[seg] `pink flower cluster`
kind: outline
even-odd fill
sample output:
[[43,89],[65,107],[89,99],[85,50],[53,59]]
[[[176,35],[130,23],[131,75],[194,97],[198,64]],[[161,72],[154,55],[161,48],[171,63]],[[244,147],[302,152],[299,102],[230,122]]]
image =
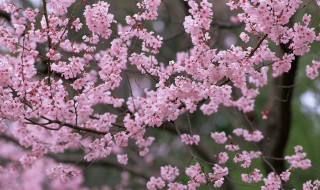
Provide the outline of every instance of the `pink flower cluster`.
[[242,181],[247,183],[258,182],[262,180],[263,175],[261,174],[259,169],[255,168],[254,168],[251,173],[247,174],[241,174],[241,177]]
[[141,21],[143,19],[148,20],[152,20],[156,19],[158,15],[157,11],[160,5],[161,1],[162,0],[144,0],[140,3],[141,2],[137,3],[138,8],[144,11],[139,12],[141,13],[139,14],[135,14],[134,17],[137,20]]
[[100,1],[96,4],[91,5],[93,6],[87,5],[85,9],[84,15],[86,19],[86,23],[89,29],[94,33],[101,35],[102,38],[108,39],[113,31],[110,28],[111,24],[116,21],[114,21],[114,15],[109,13],[109,6],[110,6],[107,2],[101,1]]
[[66,13],[67,12],[67,8],[71,6],[76,0],[50,0],[48,4],[48,7],[58,15],[62,15]]
[[246,129],[236,128],[238,129],[234,129],[233,132],[236,136],[242,136],[246,141],[251,142],[258,142],[262,140],[263,138],[262,132],[258,130],[256,130],[251,133],[247,130]]
[[279,176],[272,172],[268,174],[267,178],[264,178],[263,180],[264,182],[264,186],[261,187],[261,190],[280,190],[282,185],[281,180]]
[[218,144],[222,144],[226,143],[227,139],[228,140],[226,136],[225,132],[213,132],[215,133],[211,133],[211,138]]
[[72,166],[68,166],[60,164],[59,165],[47,171],[47,173],[48,177],[52,179],[57,178],[61,178],[59,179],[63,182],[65,182],[76,176],[80,174],[80,173],[79,169],[75,168]]
[[208,173],[208,175],[210,182],[214,181],[214,187],[218,188],[222,186],[224,181],[224,176],[227,176],[229,173],[229,169],[226,167],[224,167],[224,168],[217,164],[216,164],[211,168],[213,169],[213,173]]
[[297,23],[295,23],[293,28],[294,30],[293,35],[292,33],[293,38],[292,39],[293,43],[290,44],[290,48],[293,49],[293,53],[296,55],[302,55],[310,50],[310,43],[316,40],[316,36],[314,30],[314,28],[309,28],[308,26],[310,22],[311,18],[311,16],[306,14],[306,15],[303,16],[302,20],[304,24],[305,25],[301,25]]
[[262,153],[259,151],[255,151],[257,152],[253,151],[248,152],[246,151],[242,151],[242,153],[240,153],[236,154],[233,160],[235,163],[242,162],[241,167],[246,168],[250,167],[252,162],[252,159],[256,159],[261,157]]
[[200,136],[198,135],[192,135],[192,136],[188,134],[181,134],[181,140],[184,144],[189,145],[194,145],[192,144],[198,145],[198,144],[200,140]]
[[[92,161],[96,159],[103,158],[104,158],[110,155],[112,150],[112,147],[114,144],[112,140],[112,136],[109,134],[108,134],[103,137],[104,138],[94,140],[92,143],[90,143],[88,147],[89,151],[85,156],[84,158],[88,161]],[[122,159],[120,158],[120,160],[124,160]]]
[[303,184],[303,188],[301,189],[306,190],[316,190],[320,188],[320,180],[314,180],[313,182],[310,180],[308,181]]
[[62,74],[62,75],[65,79],[76,78],[78,74],[80,74],[84,69],[85,64],[85,60],[83,58],[75,57],[70,57],[72,58],[68,58],[68,65],[67,62],[63,62],[61,61],[56,64],[52,64],[51,68],[52,70]]
[[188,182],[188,189],[193,190],[194,190],[202,184],[206,183],[207,180],[206,179],[205,173],[203,173],[201,166],[199,163],[194,164],[196,165],[192,165],[188,167],[187,167],[185,171],[186,175],[190,177],[190,180]]
[[156,178],[155,177],[151,177],[149,181],[147,182],[146,186],[148,190],[156,190],[164,188],[166,184],[165,184],[164,180],[160,177]]
[[309,78],[311,79],[315,79],[319,74],[318,70],[320,67],[320,62],[318,61],[313,60],[312,63],[312,65],[311,66],[307,65],[306,69],[306,73]]
[[296,146],[295,149],[295,154],[291,156],[285,156],[285,160],[287,160],[292,168],[296,168],[307,169],[311,167],[311,160],[307,159],[306,158],[306,153],[302,152],[303,148],[302,146]]
[[164,166],[160,168],[161,170],[160,174],[161,174],[162,179],[163,179],[169,182],[173,182],[177,177],[178,175],[179,177],[179,169],[177,167],[173,167],[170,165],[166,166]]
[[192,0],[188,0],[188,5],[192,8],[188,11],[190,12],[192,16],[187,16],[186,15],[184,24],[185,30],[185,31],[191,35],[192,41],[195,45],[197,45],[207,40],[208,30],[209,30],[212,19],[213,12],[212,11],[212,4],[205,0],[200,3],[199,4]]
[[[0,167],[0,181],[9,189],[20,189],[7,181],[17,180],[30,189],[31,182],[26,181],[27,176],[46,171],[51,180],[47,186],[53,189],[81,189],[82,173],[77,167],[55,163],[50,156],[74,150],[85,155],[80,156],[89,162],[112,157],[120,165],[131,165],[131,156],[141,156],[143,161],[150,163],[153,158],[153,143],[159,143],[151,131],[155,127],[161,127],[168,122],[172,123],[186,113],[193,113],[199,110],[206,116],[218,112],[220,106],[234,107],[244,112],[253,111],[256,97],[259,93],[259,89],[268,83],[269,70],[265,63],[272,63],[272,76],[276,77],[290,70],[291,64],[295,59],[309,51],[311,43],[320,39],[311,26],[311,15],[304,15],[301,22],[290,26],[289,22],[299,9],[302,0],[267,1],[263,0],[230,0],[228,4],[231,9],[240,9],[237,19],[245,24],[245,30],[238,36],[245,42],[245,46],[232,45],[224,50],[213,49],[211,41],[213,6],[208,0],[186,0],[190,10],[183,24],[186,33],[191,37],[192,47],[187,51],[177,53],[176,59],[163,64],[157,59],[164,39],[146,27],[145,23],[156,19],[162,0],[143,0],[137,4],[138,12],[124,18],[128,26],[118,25],[118,31],[112,31],[112,24],[117,22],[114,15],[110,12],[110,4],[105,1],[90,2],[85,0],[52,0],[43,2],[42,9],[22,8],[10,1],[0,3],[0,9],[9,15],[11,21],[1,20],[0,31],[0,133],[8,138],[0,138],[1,158],[8,159],[8,165]],[[192,190],[208,184],[218,188],[222,186],[232,170],[228,165],[229,157],[243,168],[250,168],[253,159],[263,158],[262,152],[241,150],[239,145],[233,143],[232,135],[222,131],[209,134],[215,143],[224,145],[222,151],[215,152],[215,163],[209,173],[197,157],[192,156],[192,164],[178,170],[178,166],[167,165],[160,168],[160,177],[151,177],[146,185],[147,189]],[[287,182],[294,168],[306,169],[311,167],[311,162],[302,151],[302,146],[296,146],[294,155],[284,157],[290,164],[290,168],[280,174],[270,173],[264,178],[259,169],[255,168],[241,175],[242,182],[249,183],[263,181],[262,190],[281,189],[282,181]],[[144,89],[139,96],[117,93],[123,89],[124,78],[132,69],[145,77],[154,80],[151,86]],[[258,130],[250,131],[239,128],[233,131],[234,135],[252,143],[260,142],[264,135]],[[200,148],[200,135],[183,133],[177,137],[185,145],[199,145],[187,148]],[[317,78],[320,62],[314,60],[311,66],[307,66],[307,76],[312,79]],[[281,44],[288,45],[291,52],[280,56],[273,49],[271,44]],[[314,189],[319,187],[319,180],[305,182],[303,189]],[[45,182],[45,177],[40,176],[32,181],[39,190]],[[84,8],[85,23],[73,14],[81,7]],[[181,169],[190,179],[185,184],[178,181]],[[89,28],[88,34],[84,35],[82,29],[84,23]],[[249,47],[250,42],[258,40],[257,46]],[[47,73],[41,71],[40,66],[49,69]],[[79,34],[80,38],[75,40],[72,34]],[[98,111],[95,107],[103,107],[103,112]],[[72,7],[74,12],[66,13]]]

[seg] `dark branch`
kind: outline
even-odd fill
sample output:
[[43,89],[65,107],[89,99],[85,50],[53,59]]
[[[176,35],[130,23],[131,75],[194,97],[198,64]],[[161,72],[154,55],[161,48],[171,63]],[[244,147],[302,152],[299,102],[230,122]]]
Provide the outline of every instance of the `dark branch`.
[[106,159],[100,159],[93,162],[88,162],[84,160],[82,155],[72,154],[62,154],[56,155],[50,154],[49,157],[59,162],[74,164],[76,163],[81,166],[86,167],[94,166],[95,167],[111,167],[117,169],[121,171],[126,171],[130,173],[134,176],[142,177],[143,178],[147,180],[149,180],[149,179],[152,175],[151,173],[145,170],[142,170],[139,168],[128,165],[124,166],[115,161],[113,161]]
[[[274,79],[273,82],[273,86],[266,109],[269,111],[268,118],[265,123],[263,127],[265,138],[263,144],[264,154],[270,157],[283,158],[290,132],[292,119],[292,100],[295,81],[296,72],[298,67],[298,63],[299,57],[295,55],[295,59],[291,62],[291,68],[289,72],[285,73],[281,76]],[[270,164],[274,167],[278,174],[285,170],[285,160],[269,160]],[[287,45],[282,44],[281,49],[286,53],[292,52]],[[268,173],[272,170],[267,164],[265,167]],[[278,88],[278,86],[286,86],[286,88]]]
[[0,11],[0,17],[5,19],[6,21],[10,22],[11,20],[10,14],[8,14],[8,13],[1,10]]

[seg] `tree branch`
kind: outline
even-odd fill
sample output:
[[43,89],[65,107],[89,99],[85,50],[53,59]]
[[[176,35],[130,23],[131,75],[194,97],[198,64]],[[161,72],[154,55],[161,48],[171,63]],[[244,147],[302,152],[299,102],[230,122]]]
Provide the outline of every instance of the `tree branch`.
[[5,19],[6,21],[10,22],[11,20],[10,14],[8,14],[8,13],[1,10],[0,11],[0,17]]
[[149,180],[152,175],[149,171],[145,170],[140,170],[139,168],[128,165],[124,166],[115,161],[113,161],[106,159],[102,159],[96,160],[92,162],[88,162],[84,160],[82,155],[74,154],[49,154],[48,156],[58,162],[74,164],[76,163],[81,166],[88,167],[92,166],[92,164],[97,167],[111,167],[117,169],[121,171],[126,171],[130,173],[134,176],[138,176],[143,178],[147,180]]

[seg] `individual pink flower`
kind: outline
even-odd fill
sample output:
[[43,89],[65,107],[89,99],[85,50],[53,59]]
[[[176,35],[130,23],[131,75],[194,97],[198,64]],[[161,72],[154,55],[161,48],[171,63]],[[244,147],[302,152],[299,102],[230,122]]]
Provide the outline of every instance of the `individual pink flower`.
[[218,157],[218,162],[219,164],[223,164],[226,163],[229,158],[228,154],[225,152],[221,152],[219,153],[217,159]]
[[120,154],[122,155],[117,155],[117,160],[120,164],[127,165],[128,161],[128,157],[127,154]]
[[214,186],[215,188],[219,188],[223,185],[224,181],[224,178],[221,178],[219,179],[214,182]]
[[73,28],[74,27],[76,32],[77,32],[81,29],[83,25],[78,17],[77,19],[75,19],[72,23],[71,28]]
[[287,182],[287,180],[288,182],[291,174],[292,173],[288,170],[285,171],[280,174],[280,176],[282,180]]
[[61,58],[61,54],[55,50],[54,49],[50,49],[48,53],[45,55],[52,60],[59,60]]
[[214,132],[212,133],[211,134],[211,138],[214,139],[217,144],[224,144],[227,140],[227,138],[225,132]]
[[311,20],[311,15],[306,14],[305,13],[302,19],[302,20],[305,25],[309,25],[309,24]]
[[246,33],[242,32],[240,35],[240,37],[243,41],[247,43],[248,41],[249,43],[249,39],[250,39],[248,35]]

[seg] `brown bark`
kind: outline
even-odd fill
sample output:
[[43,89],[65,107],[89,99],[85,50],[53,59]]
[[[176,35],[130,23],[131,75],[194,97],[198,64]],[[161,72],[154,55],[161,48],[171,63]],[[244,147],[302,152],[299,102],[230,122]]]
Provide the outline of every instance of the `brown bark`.
[[[278,77],[273,80],[271,93],[269,97],[268,104],[266,108],[269,112],[268,117],[263,126],[263,130],[265,137],[263,144],[263,151],[265,156],[277,158],[283,158],[284,156],[285,149],[289,136],[291,127],[292,119],[292,100],[296,73],[298,65],[297,66],[299,57],[296,56],[291,65],[291,69],[286,73]],[[265,168],[267,172],[271,172],[275,170],[279,174],[286,169],[284,160],[276,159],[270,159],[268,160],[272,167],[265,163]],[[281,45],[282,50],[286,53],[290,51],[287,46]]]
[[0,10],[0,18],[4,18],[5,20],[10,22],[11,20],[11,19],[10,15],[6,12],[2,10]]

